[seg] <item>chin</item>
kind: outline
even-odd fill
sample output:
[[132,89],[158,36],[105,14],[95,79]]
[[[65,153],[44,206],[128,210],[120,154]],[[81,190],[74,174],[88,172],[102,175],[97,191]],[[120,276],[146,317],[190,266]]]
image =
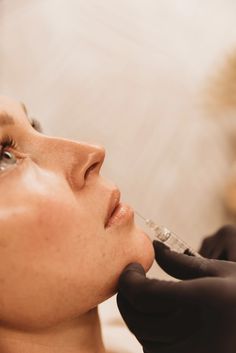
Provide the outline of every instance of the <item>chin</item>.
[[150,269],[154,261],[155,255],[153,245],[151,241],[145,232],[135,226],[132,231],[132,232],[128,238],[128,244],[127,240],[122,244],[125,249],[122,256],[123,257],[123,261],[116,265],[119,267],[116,267],[112,277],[109,282],[109,288],[107,288],[106,299],[107,299],[116,293],[118,289],[118,281],[121,274],[125,267],[132,263],[137,263],[141,264],[146,273]]
[[134,233],[135,239],[135,253],[131,262],[136,262],[141,264],[146,272],[150,269],[154,261],[155,255],[153,245],[151,241],[144,231],[139,228],[135,227],[135,235]]

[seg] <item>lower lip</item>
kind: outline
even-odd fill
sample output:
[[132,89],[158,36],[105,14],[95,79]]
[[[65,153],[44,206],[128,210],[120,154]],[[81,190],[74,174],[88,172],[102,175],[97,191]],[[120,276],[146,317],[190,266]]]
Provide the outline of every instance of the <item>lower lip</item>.
[[113,226],[117,226],[125,224],[134,218],[134,213],[133,209],[129,206],[125,204],[120,203],[117,207],[113,214],[109,220],[106,225],[106,228]]

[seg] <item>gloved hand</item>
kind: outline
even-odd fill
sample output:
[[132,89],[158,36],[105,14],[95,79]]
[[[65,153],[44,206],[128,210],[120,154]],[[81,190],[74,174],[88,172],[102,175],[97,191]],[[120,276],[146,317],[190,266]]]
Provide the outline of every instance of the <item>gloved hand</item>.
[[117,303],[122,316],[129,328],[134,334],[141,344],[145,353],[236,353],[236,263],[188,256],[171,251],[164,245],[155,241],[154,245],[157,262],[166,272],[183,281],[168,281],[146,278],[144,270],[140,264],[132,264],[127,267],[122,274],[119,281],[119,289],[117,299]]
[[217,232],[211,236],[205,238],[202,243],[199,253],[203,256],[208,258],[224,260],[232,261],[236,262],[236,227],[231,225],[223,227]]

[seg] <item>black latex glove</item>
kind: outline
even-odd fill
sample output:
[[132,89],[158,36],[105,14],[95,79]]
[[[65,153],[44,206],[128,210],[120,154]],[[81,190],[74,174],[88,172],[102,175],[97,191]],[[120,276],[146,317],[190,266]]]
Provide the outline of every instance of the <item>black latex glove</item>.
[[236,263],[202,258],[198,258],[173,252],[158,242],[154,242],[157,263],[169,274],[183,280],[178,282],[153,279],[146,278],[145,273],[141,265],[137,264],[131,264],[125,269],[120,278],[117,302],[121,314],[129,328],[135,335],[143,347],[144,353],[236,353]]
[[231,225],[227,225],[229,226],[225,226],[211,236],[205,238],[202,243],[201,247],[199,251],[201,255],[208,258],[225,260],[232,261],[236,262],[236,227]]

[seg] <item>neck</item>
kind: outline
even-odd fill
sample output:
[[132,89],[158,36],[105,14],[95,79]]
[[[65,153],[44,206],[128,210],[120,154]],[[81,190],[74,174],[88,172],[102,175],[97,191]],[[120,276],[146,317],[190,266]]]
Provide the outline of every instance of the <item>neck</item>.
[[49,329],[42,330],[35,332],[26,332],[7,329],[0,326],[0,352],[3,353],[55,353],[105,353],[105,351],[102,340],[99,317],[96,308],[81,316],[80,317]]

